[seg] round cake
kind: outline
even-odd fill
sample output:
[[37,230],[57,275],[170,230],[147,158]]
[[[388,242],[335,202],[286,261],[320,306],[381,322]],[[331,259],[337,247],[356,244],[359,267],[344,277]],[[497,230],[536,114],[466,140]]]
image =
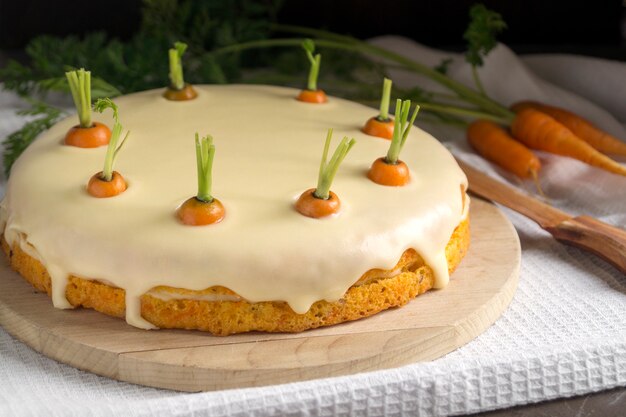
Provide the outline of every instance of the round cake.
[[[76,120],[71,116],[42,134],[14,164],[0,212],[4,231],[3,246],[13,268],[37,288],[50,294],[55,308],[87,307],[122,318],[135,327],[200,329],[221,335],[250,331],[294,332],[366,317],[391,307],[398,307],[431,288],[443,288],[468,249],[469,239],[467,180],[451,155],[433,136],[413,127],[400,157],[410,167],[411,181],[403,187],[386,187],[371,182],[365,174],[375,159],[386,154],[390,141],[361,133],[361,128],[374,110],[336,97],[321,105],[298,102],[296,90],[278,87],[233,85],[225,86],[196,86],[197,99],[176,103],[163,98],[161,89],[116,98],[122,125],[131,132],[115,167],[128,182],[128,190],[113,198],[95,198],[86,193],[86,183],[102,166],[106,147],[87,149],[63,145],[63,136]],[[303,191],[315,186],[326,131],[333,127],[335,144],[345,135],[358,141],[342,164],[331,188],[342,202],[340,213],[320,220],[306,217],[294,210],[294,202]],[[197,227],[184,225],[176,218],[176,209],[197,190],[194,133],[213,135],[216,150],[213,171],[213,193],[226,207],[226,216],[220,223]],[[112,119],[101,115],[98,120],[112,127]]]

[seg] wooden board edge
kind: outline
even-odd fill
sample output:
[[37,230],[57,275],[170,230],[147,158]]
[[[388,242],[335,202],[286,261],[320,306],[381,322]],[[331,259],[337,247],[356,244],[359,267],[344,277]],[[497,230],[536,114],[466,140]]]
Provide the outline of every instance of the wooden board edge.
[[[347,375],[402,366],[420,360],[431,360],[453,350],[457,339],[455,330],[451,327],[397,330],[383,332],[373,332],[345,335],[334,335],[309,338],[281,340],[270,340],[262,342],[248,342],[235,345],[210,346],[171,350],[165,354],[160,350],[120,354],[119,379],[137,384],[182,391],[193,392],[252,387]],[[341,358],[323,357],[330,351],[343,351],[339,346],[344,340],[350,344],[369,343],[371,347],[367,354],[351,358],[347,350]],[[298,358],[296,363],[281,363],[279,357],[273,362],[267,358],[279,350],[291,352],[288,358]],[[215,366],[212,358],[225,358],[229,356],[245,360],[238,363]]]
[[118,373],[118,354],[92,346],[88,346],[63,337],[57,334],[54,329],[46,329],[34,324],[16,312],[12,311],[9,307],[0,303],[0,323],[6,332],[34,350],[50,358],[77,368],[111,378],[116,378]]

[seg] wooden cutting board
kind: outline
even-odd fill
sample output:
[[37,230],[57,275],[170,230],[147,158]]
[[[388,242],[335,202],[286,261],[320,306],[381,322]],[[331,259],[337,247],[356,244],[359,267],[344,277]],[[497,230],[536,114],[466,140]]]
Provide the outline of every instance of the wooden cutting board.
[[91,310],[56,310],[45,294],[38,293],[7,266],[3,255],[0,264],[0,323],[5,330],[37,351],[51,358],[78,368],[115,379],[144,385],[186,391],[202,391],[275,384],[389,368],[415,362],[435,359],[467,343],[485,330],[501,315],[511,301],[517,284],[520,261],[520,244],[513,226],[495,206],[475,198],[472,202],[471,219],[472,239],[471,248],[446,289],[429,291],[402,308],[389,310],[367,319],[296,334],[266,334],[256,333],[219,337],[192,331],[172,330],[143,331],[132,327],[121,320],[109,317]]

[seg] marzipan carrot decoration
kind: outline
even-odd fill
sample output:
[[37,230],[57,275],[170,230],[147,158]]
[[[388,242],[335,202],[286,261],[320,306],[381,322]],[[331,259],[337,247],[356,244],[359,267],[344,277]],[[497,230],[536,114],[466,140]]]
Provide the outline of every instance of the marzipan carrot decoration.
[[183,101],[193,99],[197,97],[197,93],[193,87],[189,84],[184,82],[182,63],[182,58],[187,48],[187,44],[175,41],[174,48],[169,49],[169,75],[170,83],[163,95],[166,99],[174,101]]
[[388,186],[401,186],[407,184],[410,179],[410,173],[407,165],[403,161],[399,160],[399,155],[407,139],[411,128],[419,111],[419,106],[416,106],[410,120],[408,120],[412,101],[408,100],[403,101],[398,99],[396,103],[396,115],[394,123],[394,131],[392,140],[386,157],[382,157],[375,160],[368,172],[368,178],[378,184]]
[[67,145],[85,148],[94,148],[108,144],[111,136],[111,131],[107,126],[101,123],[92,121],[91,106],[91,73],[82,69],[74,71],[66,72],[66,75],[74,103],[77,110],[80,123],[69,130],[65,137],[64,143]]
[[547,114],[562,124],[574,133],[574,134],[600,152],[607,154],[626,156],[626,143],[598,128],[587,120],[569,111],[556,107],[533,101],[523,101],[515,104],[511,107],[513,111],[518,112],[526,108],[532,108]]
[[338,212],[341,205],[340,201],[336,194],[329,190],[339,166],[356,141],[345,136],[335,150],[329,162],[327,161],[328,153],[332,135],[332,129],[329,129],[327,135],[319,171],[317,187],[309,189],[302,193],[295,204],[296,210],[302,215],[313,218],[320,218],[329,216]]
[[110,141],[108,145],[105,158],[104,169],[91,177],[88,183],[87,188],[88,193],[94,197],[101,198],[106,198],[115,196],[125,191],[128,186],[121,174],[113,170],[114,163],[120,150],[126,141],[130,132],[127,132],[121,143],[118,142],[121,136],[122,126],[119,122],[118,109],[116,105],[108,98],[105,99],[100,99],[96,102],[94,107],[96,111],[101,112],[108,108],[113,109],[114,125]]
[[579,138],[566,127],[548,115],[532,108],[526,108],[518,112],[511,126],[511,131],[514,137],[530,148],[545,151],[559,155],[573,158],[613,173],[626,176],[626,168],[615,161],[604,155]]
[[198,191],[197,195],[186,200],[177,210],[177,215],[183,224],[195,226],[213,224],[222,221],[225,215],[225,209],[221,202],[212,196],[212,169],[215,150],[212,136],[208,135],[200,139],[197,132],[195,138],[198,184]]
[[301,45],[305,52],[310,63],[310,69],[308,79],[307,88],[301,91],[297,98],[300,101],[318,104],[327,102],[327,97],[324,91],[317,88],[317,80],[318,78],[321,60],[321,56],[319,53],[314,55],[315,49],[315,43],[310,39],[305,39]]
[[381,137],[387,139],[392,139],[394,128],[394,122],[389,116],[389,108],[392,82],[390,79],[384,78],[380,107],[380,112],[378,116],[370,118],[366,123],[362,130],[366,134],[373,136]]

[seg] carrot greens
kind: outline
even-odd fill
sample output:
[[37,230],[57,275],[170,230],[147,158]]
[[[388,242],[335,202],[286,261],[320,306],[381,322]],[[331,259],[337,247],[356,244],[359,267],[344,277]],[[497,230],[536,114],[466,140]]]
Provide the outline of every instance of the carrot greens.
[[91,113],[91,73],[82,68],[78,70],[66,72],[65,74],[67,78],[72,97],[77,110],[81,128],[88,128],[92,126]]
[[333,180],[338,170],[339,166],[347,154],[356,142],[354,138],[350,139],[345,136],[335,150],[329,162],[328,159],[327,161],[330,144],[332,138],[333,130],[329,128],[326,139],[319,171],[317,186],[314,192],[314,196],[317,198],[327,200],[330,196],[330,188]]
[[321,54],[317,54],[313,55],[315,51],[315,44],[313,40],[307,38],[302,41],[301,45],[305,52],[310,63],[310,68],[309,72],[307,85],[307,89],[311,91],[317,91],[317,80],[318,78],[321,60]]
[[[510,125],[515,116],[509,109],[486,95],[477,73],[485,55],[496,45],[496,35],[506,27],[500,15],[480,5],[472,8],[470,15],[471,21],[464,36],[469,45],[466,58],[472,66],[475,87],[467,86],[447,75],[449,59],[434,67],[385,48],[348,36],[311,28],[274,24],[275,7],[269,5],[244,7],[240,13],[232,14],[234,0],[223,0],[226,5],[182,0],[179,7],[173,7],[174,1],[166,0],[173,5],[164,7],[161,1],[149,1],[145,4],[143,25],[137,36],[127,42],[108,39],[103,33],[97,33],[81,38],[38,37],[26,48],[31,64],[23,65],[13,61],[0,70],[4,88],[26,95],[71,89],[82,126],[90,124],[89,101],[100,96],[111,97],[119,93],[125,94],[169,84],[169,92],[186,91],[185,75],[191,82],[249,82],[269,73],[271,77],[264,82],[295,86],[300,82],[302,68],[301,47],[309,60],[307,90],[318,90],[321,58],[318,49],[324,49],[327,70],[334,75],[325,82],[334,94],[380,107],[380,118],[388,117],[386,95],[379,101],[378,80],[393,70],[403,70],[432,80],[447,89],[447,94],[426,91],[418,95],[412,93],[413,88],[400,89],[394,85],[392,93],[419,105],[431,119],[456,126],[466,126],[469,120],[479,118]],[[6,138],[4,156],[7,168],[37,134],[58,119],[56,112],[33,107],[41,116],[41,123],[24,125],[23,130]],[[87,66],[100,77],[71,76],[67,84],[61,76],[68,68],[72,69]],[[180,39],[189,43],[176,42],[169,52],[169,72],[167,61],[161,58],[171,39]],[[286,48],[281,51],[259,52],[246,56],[239,52],[277,47]],[[269,38],[270,29],[277,33],[293,33],[295,37]],[[250,68],[252,62],[270,67],[260,71],[241,71]],[[204,25],[206,16],[216,17],[223,25]],[[182,58],[184,53],[189,62],[183,75]],[[89,83],[93,89],[89,98],[84,96]]]
[[477,88],[484,96],[486,93],[478,75],[477,68],[483,65],[483,57],[487,55],[497,44],[496,35],[507,27],[500,14],[488,9],[482,4],[474,4],[470,10],[470,22],[463,36],[468,43],[468,48],[465,57],[467,62],[471,64],[473,78]]
[[[478,113],[483,113],[507,125],[514,117],[514,113],[496,101],[424,64],[387,49],[350,37],[315,29],[278,25],[274,25],[277,29],[318,37],[315,41],[316,46],[344,51],[358,52],[362,54],[384,59],[399,65],[404,69],[429,78],[449,89],[461,99],[475,106],[467,116],[474,117]],[[251,49],[298,46],[302,44],[303,40],[298,38],[287,38],[285,39],[270,39],[240,43],[213,50],[212,55],[216,57],[225,54],[239,52]],[[457,115],[463,113],[464,109],[452,106],[445,106],[452,108]]]
[[384,78],[383,87],[380,105],[380,112],[377,120],[384,122],[389,120],[389,109],[391,90],[392,86],[392,82],[389,78]]
[[5,178],[8,178],[12,165],[19,156],[35,139],[39,134],[48,129],[57,122],[64,116],[64,112],[60,109],[39,101],[28,99],[32,106],[30,109],[19,111],[18,114],[24,116],[40,116],[28,122],[19,130],[12,133],[4,140],[2,144],[4,148],[3,159]]
[[100,113],[107,109],[112,109],[113,113],[114,123],[109,144],[107,145],[107,149],[105,157],[105,161],[101,179],[105,181],[111,181],[113,176],[113,167],[119,152],[125,143],[128,137],[130,132],[127,132],[120,144],[120,139],[122,130],[122,126],[119,121],[118,108],[116,104],[109,98],[104,99],[98,99],[94,106],[94,110]]
[[176,90],[180,90],[184,88],[185,84],[183,76],[182,58],[187,48],[187,44],[180,42],[175,42],[173,48],[169,49],[169,75],[171,88]]
[[195,133],[195,140],[198,182],[198,192],[196,198],[202,202],[211,203],[214,199],[212,195],[212,169],[215,151],[215,147],[213,143],[213,137],[209,135],[200,138],[198,133]]
[[385,161],[390,164],[396,164],[398,161],[400,153],[407,139],[412,126],[419,111],[420,107],[416,106],[409,121],[409,116],[411,104],[410,100],[401,101],[399,98],[396,102],[396,114],[394,124],[394,133]]

